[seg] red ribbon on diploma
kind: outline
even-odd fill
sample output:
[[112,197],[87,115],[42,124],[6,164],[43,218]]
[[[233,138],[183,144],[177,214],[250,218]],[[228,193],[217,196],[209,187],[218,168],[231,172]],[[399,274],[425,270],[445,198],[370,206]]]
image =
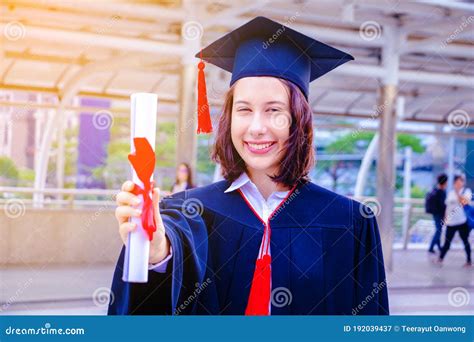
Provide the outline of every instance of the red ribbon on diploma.
[[151,194],[152,183],[150,180],[153,174],[155,165],[155,154],[150,144],[146,138],[139,137],[133,139],[135,148],[135,152],[128,155],[129,160],[139,179],[143,182],[144,188],[142,188],[135,184],[133,191],[134,195],[143,195],[143,204],[141,218],[143,228],[147,233],[150,241],[152,240],[153,234],[156,230],[153,213],[153,204]]

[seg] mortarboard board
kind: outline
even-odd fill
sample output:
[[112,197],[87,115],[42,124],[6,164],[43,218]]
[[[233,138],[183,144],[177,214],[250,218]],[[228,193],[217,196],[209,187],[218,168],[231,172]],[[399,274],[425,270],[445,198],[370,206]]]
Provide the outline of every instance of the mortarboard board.
[[243,77],[266,76],[278,77],[293,82],[308,99],[309,91],[309,83],[327,73],[342,64],[354,59],[351,55],[316,40],[279,23],[264,17],[257,17],[220,38],[201,50],[196,56],[200,58],[198,80],[198,133],[207,133],[212,131],[206,94],[206,89],[204,75],[204,60],[232,73],[230,86]]

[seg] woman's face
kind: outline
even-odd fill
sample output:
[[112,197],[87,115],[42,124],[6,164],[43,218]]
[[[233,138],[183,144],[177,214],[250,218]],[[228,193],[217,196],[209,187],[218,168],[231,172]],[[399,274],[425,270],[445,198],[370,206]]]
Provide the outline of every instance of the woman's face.
[[454,187],[457,192],[459,192],[464,186],[464,179],[462,178],[458,178],[454,183]]
[[236,82],[234,91],[231,122],[231,136],[234,146],[246,165],[248,171],[264,171],[269,174],[274,174],[278,172],[279,162],[283,158],[285,142],[289,137],[289,131],[291,124],[291,117],[289,101],[289,90],[279,79],[272,77],[248,77],[240,79]]
[[187,166],[183,164],[180,164],[177,169],[177,178],[180,182],[184,182],[188,181],[188,175],[189,177]]

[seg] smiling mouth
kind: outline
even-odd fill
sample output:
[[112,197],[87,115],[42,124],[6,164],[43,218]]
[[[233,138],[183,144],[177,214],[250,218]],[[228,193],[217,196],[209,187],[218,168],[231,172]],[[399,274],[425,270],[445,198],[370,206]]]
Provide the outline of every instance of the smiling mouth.
[[261,150],[269,147],[274,144],[274,142],[264,143],[266,144],[261,144],[249,143],[247,142],[248,145],[252,148],[257,150]]
[[269,142],[257,143],[245,142],[245,143],[250,151],[254,153],[265,153],[269,151],[276,143],[277,142]]

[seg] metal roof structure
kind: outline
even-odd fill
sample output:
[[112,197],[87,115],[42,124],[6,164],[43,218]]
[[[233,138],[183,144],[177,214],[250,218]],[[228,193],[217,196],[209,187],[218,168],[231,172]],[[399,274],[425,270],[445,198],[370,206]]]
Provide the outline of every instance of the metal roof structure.
[[[15,1],[3,0],[1,6],[1,28],[3,32],[0,68],[0,90],[46,92],[60,97],[65,94],[74,82],[75,94],[105,97],[113,99],[127,99],[130,93],[139,91],[156,92],[162,105],[167,104],[163,112],[174,117],[179,110],[179,88],[182,63],[195,63],[194,54],[202,46],[257,15],[264,15],[288,25],[322,41],[347,50],[356,57],[356,61],[342,67],[312,85],[311,102],[316,114],[325,114],[358,117],[371,117],[377,104],[377,92],[380,80],[387,74],[382,62],[382,48],[390,38],[383,34],[387,25],[396,28],[399,41],[399,91],[405,105],[402,121],[446,122],[452,110],[463,109],[474,120],[471,91],[474,86],[474,35],[473,26],[474,5],[466,2],[444,1],[239,1],[140,2],[83,1]],[[229,76],[210,66],[206,70],[212,82],[210,92],[216,106],[227,86]]]

